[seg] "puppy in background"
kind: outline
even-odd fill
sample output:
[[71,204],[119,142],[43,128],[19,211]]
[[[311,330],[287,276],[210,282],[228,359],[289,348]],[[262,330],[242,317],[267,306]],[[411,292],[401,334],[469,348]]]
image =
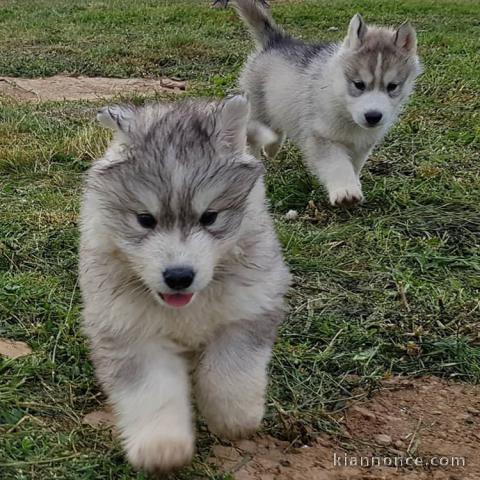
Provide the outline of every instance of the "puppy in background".
[[367,26],[358,13],[351,19],[347,35],[342,43],[310,44],[293,38],[280,29],[257,0],[235,0],[235,7],[252,32],[257,44],[257,50],[250,55],[240,79],[240,85],[247,94],[252,105],[251,120],[257,124],[262,122],[276,132],[277,140],[265,148],[266,155],[271,158],[279,151],[286,135],[302,149],[307,165],[325,187],[332,205],[350,205],[363,201],[360,172],[372,149],[384,136],[397,117],[413,90],[416,77],[422,72],[417,52],[416,32],[409,23],[405,23],[396,30],[383,27]]
[[[212,6],[217,8],[221,8],[221,7],[225,8],[228,6],[229,0],[213,0]],[[262,5],[266,7],[268,7],[269,6],[266,0],[255,0],[257,1]]]
[[212,431],[224,437],[236,438],[248,435],[258,428],[263,417],[268,364],[277,329],[284,316],[284,299],[290,280],[266,204],[262,164],[246,151],[249,105],[243,97],[237,96],[222,102],[192,101],[175,105],[119,106],[105,108],[98,113],[99,122],[115,131],[115,137],[104,156],[91,167],[86,182],[81,214],[80,281],[84,301],[83,326],[88,339],[97,376],[114,409],[128,459],[136,468],[164,472],[190,462],[195,449],[190,387],[192,382],[197,404]]

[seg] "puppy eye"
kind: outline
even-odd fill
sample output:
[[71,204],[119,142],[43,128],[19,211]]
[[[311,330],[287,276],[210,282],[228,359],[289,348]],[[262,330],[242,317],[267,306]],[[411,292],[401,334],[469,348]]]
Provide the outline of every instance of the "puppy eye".
[[396,90],[399,85],[400,84],[394,83],[389,83],[387,86],[387,91],[390,93]]
[[364,91],[366,87],[365,83],[362,81],[355,82],[355,80],[353,83],[356,88],[361,91]]
[[140,213],[142,214],[137,214],[137,220],[140,225],[145,228],[149,229],[153,229],[156,225],[157,224],[156,220],[151,214],[147,213]]
[[200,220],[199,219],[201,225],[205,226],[209,226],[213,224],[216,220],[218,215],[218,212],[214,211],[206,211],[201,215]]

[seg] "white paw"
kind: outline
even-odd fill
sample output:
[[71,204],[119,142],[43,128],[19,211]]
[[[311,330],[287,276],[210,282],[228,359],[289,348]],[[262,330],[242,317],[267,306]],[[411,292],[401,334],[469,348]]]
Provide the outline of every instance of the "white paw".
[[336,206],[351,206],[363,202],[364,197],[360,185],[350,185],[348,186],[336,187],[332,189],[329,189],[329,198],[331,205]]
[[128,459],[135,468],[157,473],[165,473],[189,464],[191,462],[194,452],[194,438],[191,433],[183,432],[173,432],[161,431],[159,427],[155,432],[151,427],[137,433],[137,435],[126,438],[125,445]]
[[256,432],[260,428],[264,413],[264,406],[263,403],[258,405],[250,405],[249,409],[228,412],[224,415],[210,415],[206,418],[209,429],[218,436],[224,438],[234,440],[248,437]]

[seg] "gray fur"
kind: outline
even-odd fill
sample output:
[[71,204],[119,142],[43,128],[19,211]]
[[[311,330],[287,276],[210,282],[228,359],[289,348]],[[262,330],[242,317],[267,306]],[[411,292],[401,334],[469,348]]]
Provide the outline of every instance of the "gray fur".
[[[222,7],[226,8],[228,6],[229,0],[213,0],[212,6],[217,7]],[[265,0],[256,0],[258,3],[265,7],[268,7],[268,2]]]
[[281,43],[282,40],[287,38],[283,31],[279,28],[268,14],[265,8],[259,4],[257,0],[244,0],[233,4],[239,14],[245,21],[249,27],[252,34],[260,47],[266,48],[277,43]]
[[[363,200],[360,179],[360,172],[370,152],[383,137],[395,120],[413,90],[415,80],[422,70],[416,52],[416,34],[408,22],[396,30],[367,26],[360,15],[355,15],[350,22],[348,33],[343,43],[310,44],[293,38],[277,26],[266,9],[261,7],[253,0],[235,0],[236,9],[252,31],[258,48],[249,58],[241,75],[240,86],[247,93],[252,105],[251,121],[257,124],[264,124],[277,133],[277,141],[266,146],[265,151],[269,156],[277,154],[286,134],[302,149],[307,164],[327,189],[331,203],[335,205],[356,203]],[[380,121],[372,126],[366,115],[372,111],[382,113]],[[392,90],[391,84],[399,86]]]
[[[84,330],[90,340],[91,354],[98,378],[115,410],[128,458],[138,468],[163,471],[188,463],[192,455],[194,436],[191,417],[188,372],[194,371],[198,405],[214,431],[229,437],[242,436],[257,428],[263,415],[268,360],[277,329],[284,316],[284,297],[290,280],[266,205],[262,164],[247,151],[248,104],[243,97],[235,97],[221,102],[189,101],[174,105],[126,106],[107,107],[98,113],[99,122],[115,131],[115,136],[105,155],[92,166],[87,176],[81,214],[80,282],[84,303]],[[191,302],[180,308],[170,306],[164,296],[173,294],[163,280],[162,271],[178,265],[191,267],[196,273],[194,283],[183,294],[193,296]],[[157,223],[150,228],[142,227],[137,220],[138,213],[152,214]],[[218,211],[217,220],[211,225],[201,225],[199,219],[205,211]],[[204,369],[207,357],[211,365],[222,365],[219,369]],[[270,133],[262,131],[258,138],[268,138]]]

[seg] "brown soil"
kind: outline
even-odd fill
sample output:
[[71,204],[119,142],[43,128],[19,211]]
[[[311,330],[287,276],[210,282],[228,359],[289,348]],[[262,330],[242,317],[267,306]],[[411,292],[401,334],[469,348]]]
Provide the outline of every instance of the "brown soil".
[[[384,480],[394,479],[417,480],[480,480],[480,387],[444,381],[434,378],[396,379],[384,382],[378,393],[370,400],[352,405],[336,419],[344,430],[343,441],[323,435],[317,438],[309,445],[293,449],[289,443],[266,436],[258,436],[254,439],[241,441],[229,446],[216,445],[210,460],[224,471],[231,472],[235,480]],[[345,465],[345,455],[356,458],[373,456],[390,457],[394,462],[396,457],[421,457],[426,460],[441,456],[465,458],[465,467],[454,466],[444,467],[409,467],[381,466],[369,467],[335,466],[333,462],[335,453]]]
[[151,94],[162,92],[178,93],[186,89],[186,82],[167,78],[161,79],[124,79],[93,77],[73,77],[57,75],[52,77],[31,79],[8,77],[0,77],[0,95],[4,95],[21,102],[40,101],[73,100],[95,100],[123,94]]
[[0,356],[2,356],[10,359],[14,359],[28,355],[32,353],[31,349],[25,342],[15,341],[7,339],[0,338]]

